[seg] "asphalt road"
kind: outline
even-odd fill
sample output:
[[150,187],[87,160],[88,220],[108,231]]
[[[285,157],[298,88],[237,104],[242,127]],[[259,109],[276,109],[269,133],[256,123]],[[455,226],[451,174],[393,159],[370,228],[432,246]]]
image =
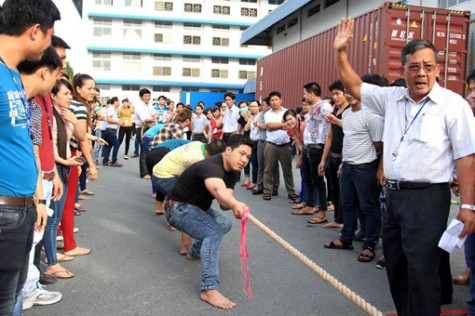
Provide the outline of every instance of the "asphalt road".
[[[239,256],[240,230],[240,221],[234,219],[234,227],[224,238],[221,249],[220,264],[221,292],[238,304],[230,311],[218,310],[199,300],[200,262],[187,260],[178,254],[180,234],[167,229],[164,217],[155,215],[150,182],[139,178],[138,159],[120,160],[124,168],[102,167],[99,171],[99,180],[88,184],[88,189],[96,193],[90,201],[81,201],[88,211],[76,219],[76,226],[80,229],[76,236],[78,245],[92,248],[92,254],[62,264],[77,275],[72,279],[59,281],[46,289],[61,291],[64,297],[59,303],[48,306],[37,306],[24,312],[26,316],[47,315],[206,315],[366,315],[362,311],[317,275],[251,223],[248,224],[248,243],[250,274],[253,296],[249,301],[243,294]],[[237,184],[235,192],[238,199],[248,203],[254,216],[313,261],[385,314],[396,313],[389,291],[385,272],[374,267],[376,260],[371,263],[361,263],[356,260],[362,244],[357,242],[353,251],[323,249],[323,243],[336,239],[339,231],[305,223],[310,217],[291,215],[289,202],[281,179],[280,195],[264,202],[261,196],[254,196]],[[443,308],[452,310],[465,309],[465,302],[469,296],[469,287],[454,286],[454,303]],[[464,264],[462,251],[455,251],[451,259],[453,273],[462,271]],[[297,190],[301,187],[298,172],[293,172]],[[455,216],[457,207],[452,206],[451,218]],[[382,252],[380,244],[376,250],[378,258]]]

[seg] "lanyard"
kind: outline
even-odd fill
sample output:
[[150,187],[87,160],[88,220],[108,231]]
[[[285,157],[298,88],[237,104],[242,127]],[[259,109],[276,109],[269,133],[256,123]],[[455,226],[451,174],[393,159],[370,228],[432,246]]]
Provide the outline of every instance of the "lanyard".
[[27,102],[23,84],[20,78],[20,85],[18,84],[16,79],[10,69],[6,64],[1,56],[0,57],[0,62],[5,65],[14,83],[16,88],[20,93],[20,97],[21,101],[26,113],[27,113],[27,125],[28,135],[31,137],[30,133],[31,125],[32,107],[27,104]]
[[417,118],[422,110],[425,106],[426,104],[429,100],[428,96],[427,98],[417,112],[409,124],[409,126],[407,126],[407,119],[406,110],[405,113],[405,129],[403,134],[401,138],[401,142],[402,142],[405,136],[410,128],[413,124],[414,122]]

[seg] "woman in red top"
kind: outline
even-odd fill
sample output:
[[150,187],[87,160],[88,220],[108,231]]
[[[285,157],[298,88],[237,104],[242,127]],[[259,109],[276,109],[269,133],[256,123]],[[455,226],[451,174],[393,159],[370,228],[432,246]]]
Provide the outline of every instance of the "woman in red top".
[[283,116],[283,121],[287,129],[287,134],[292,138],[295,143],[297,151],[297,157],[296,164],[297,168],[300,168],[301,162],[301,155],[303,143],[303,132],[305,128],[306,123],[300,119],[300,118],[294,110],[287,110]]
[[214,107],[212,111],[213,117],[213,118],[210,122],[211,129],[211,133],[209,133],[209,142],[210,142],[214,139],[222,139],[222,129],[223,117],[225,117],[221,115],[221,111],[219,107]]

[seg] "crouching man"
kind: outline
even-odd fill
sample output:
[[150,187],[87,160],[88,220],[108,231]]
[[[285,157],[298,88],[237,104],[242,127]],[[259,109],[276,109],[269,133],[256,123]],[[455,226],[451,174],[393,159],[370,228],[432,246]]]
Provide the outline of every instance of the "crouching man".
[[236,200],[233,194],[233,189],[239,173],[248,163],[252,152],[252,141],[247,137],[240,135],[232,135],[224,152],[193,164],[182,173],[173,187],[169,198],[165,204],[165,209],[168,222],[173,226],[189,235],[196,240],[187,255],[189,259],[201,258],[202,269],[200,298],[215,307],[225,309],[233,308],[236,304],[223,296],[219,291],[219,272],[218,263],[220,244],[223,237],[231,228],[233,222],[220,211],[211,207],[212,201],[215,197],[222,209],[227,210],[231,209],[238,220],[248,206],[244,203]]

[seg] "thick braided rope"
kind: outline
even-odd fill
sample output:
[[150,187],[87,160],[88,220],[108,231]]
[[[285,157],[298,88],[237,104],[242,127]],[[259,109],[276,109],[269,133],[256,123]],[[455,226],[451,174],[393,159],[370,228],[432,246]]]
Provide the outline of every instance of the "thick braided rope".
[[251,214],[248,214],[248,219],[252,222],[265,233],[273,239],[285,249],[288,251],[333,287],[357,306],[369,315],[376,316],[381,316],[385,315],[374,306],[367,302],[361,297],[331,275],[299,251],[262,223]]

